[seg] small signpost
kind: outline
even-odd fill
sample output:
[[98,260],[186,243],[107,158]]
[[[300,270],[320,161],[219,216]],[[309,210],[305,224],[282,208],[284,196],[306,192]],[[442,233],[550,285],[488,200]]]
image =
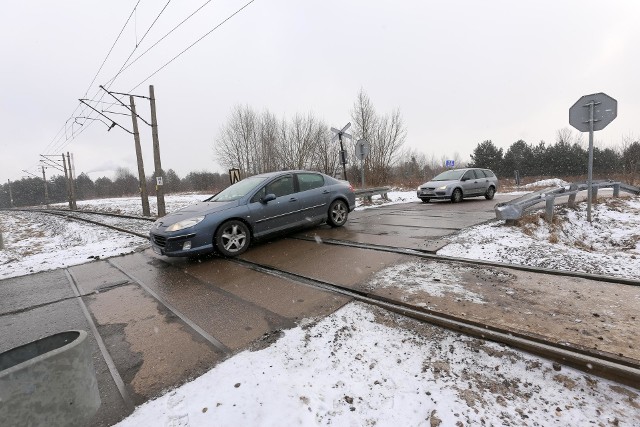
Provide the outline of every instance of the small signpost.
[[446,160],[445,163],[445,167],[449,168],[453,168],[455,164],[455,161],[453,160]]
[[230,182],[232,185],[240,181],[240,170],[237,168],[231,168],[233,169],[229,169],[229,176]]
[[342,164],[343,168],[343,179],[347,181],[346,164],[347,163],[346,156],[346,152],[343,145],[343,137],[347,138],[352,139],[352,135],[345,132],[351,125],[350,121],[340,130],[332,127],[330,130],[336,134],[332,139],[332,142],[338,138],[340,143],[340,160]]
[[591,224],[592,184],[593,160],[593,132],[604,129],[607,125],[617,117],[617,101],[604,93],[595,93],[597,94],[586,95],[580,98],[569,110],[569,124],[581,132],[589,132],[589,143],[588,176],[587,182],[588,186],[587,219]]
[[369,155],[370,151],[370,144],[365,139],[361,139],[356,143],[355,150],[355,154],[357,158],[361,160],[361,182],[362,188],[365,188],[365,178],[364,163],[364,159]]

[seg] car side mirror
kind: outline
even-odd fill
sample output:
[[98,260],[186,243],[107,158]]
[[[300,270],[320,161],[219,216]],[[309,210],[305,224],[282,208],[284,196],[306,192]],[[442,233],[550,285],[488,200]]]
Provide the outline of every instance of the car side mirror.
[[267,203],[276,199],[276,195],[272,193],[270,193],[266,195],[260,200],[262,204],[267,204]]
[[462,182],[466,181],[470,179],[467,177],[462,177],[461,180],[462,181],[464,181]]

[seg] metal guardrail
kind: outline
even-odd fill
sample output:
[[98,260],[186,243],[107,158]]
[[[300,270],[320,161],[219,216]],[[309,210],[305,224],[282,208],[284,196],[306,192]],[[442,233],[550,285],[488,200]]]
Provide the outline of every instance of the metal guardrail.
[[378,188],[359,189],[354,191],[357,197],[365,198],[370,201],[373,195],[381,195],[383,199],[388,199],[387,193],[390,191],[390,187],[376,187]]
[[[577,193],[588,189],[588,183],[574,183],[563,186],[549,187],[523,196],[507,202],[496,204],[494,208],[496,214],[496,218],[502,220],[517,220],[521,218],[526,210],[542,202],[546,202],[545,219],[550,223],[553,217],[553,210],[555,203],[555,198],[565,196],[569,196],[568,206],[574,207]],[[613,197],[619,197],[620,190],[636,195],[640,194],[640,188],[619,182],[609,181],[595,181],[592,185],[592,201],[596,201],[598,189],[603,188],[613,188]]]

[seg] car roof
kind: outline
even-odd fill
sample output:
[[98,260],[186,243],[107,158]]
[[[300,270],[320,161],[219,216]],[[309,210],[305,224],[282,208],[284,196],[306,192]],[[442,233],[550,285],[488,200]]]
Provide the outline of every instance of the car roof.
[[289,173],[314,173],[324,175],[321,172],[304,170],[284,170],[282,171],[268,172],[260,174],[254,175],[251,177],[263,177],[267,178]]

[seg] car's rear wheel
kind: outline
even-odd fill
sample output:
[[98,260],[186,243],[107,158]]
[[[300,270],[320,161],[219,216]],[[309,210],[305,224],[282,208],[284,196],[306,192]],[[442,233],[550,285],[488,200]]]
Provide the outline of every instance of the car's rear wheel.
[[452,203],[457,203],[462,201],[463,199],[463,194],[461,189],[457,188],[453,191],[451,198]]
[[331,203],[329,208],[328,217],[328,223],[333,227],[339,227],[345,224],[347,220],[348,214],[348,208],[346,204],[343,200],[336,200]]
[[484,197],[488,200],[492,200],[494,198],[495,192],[495,188],[492,186],[490,186],[487,190]]
[[422,197],[419,199],[421,199],[423,203],[428,203],[430,200],[430,198],[426,197]]
[[215,240],[217,250],[224,256],[231,257],[239,255],[243,253],[248,249],[250,242],[250,233],[248,228],[242,221],[236,220],[231,220],[222,224],[216,233]]

